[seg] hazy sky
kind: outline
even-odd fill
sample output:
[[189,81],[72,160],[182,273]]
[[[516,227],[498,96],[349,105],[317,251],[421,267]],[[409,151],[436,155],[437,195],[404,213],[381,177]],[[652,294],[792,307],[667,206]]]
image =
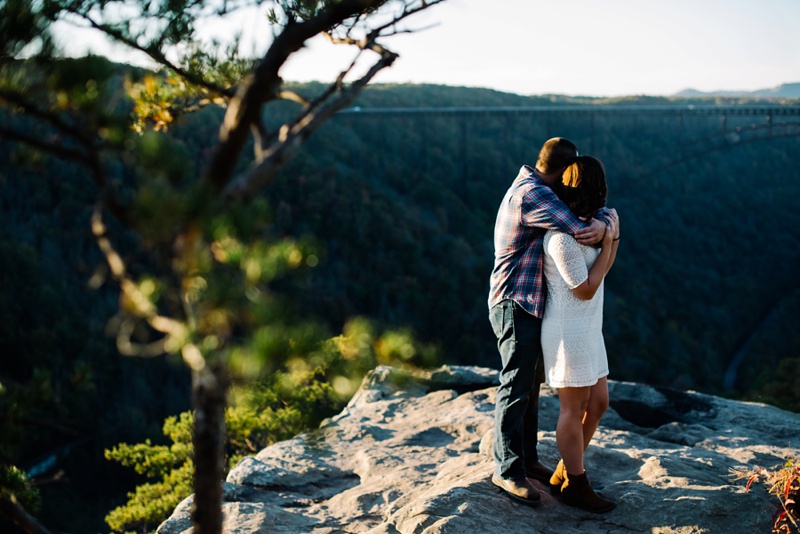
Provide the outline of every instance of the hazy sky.
[[[640,94],[669,95],[686,88],[705,90],[749,90],[772,87],[789,82],[800,82],[800,0],[448,0],[409,20],[411,28],[434,26],[411,35],[397,35],[385,42],[401,56],[392,68],[381,74],[376,81],[398,83],[430,83],[485,87],[522,94],[561,93],[575,95],[612,96]],[[318,39],[282,70],[285,80],[330,80],[351,56],[338,53],[339,48]],[[270,30],[258,22],[264,17],[249,13],[234,24],[247,35],[268,35]],[[206,30],[210,34],[230,34],[231,27],[215,23]]]

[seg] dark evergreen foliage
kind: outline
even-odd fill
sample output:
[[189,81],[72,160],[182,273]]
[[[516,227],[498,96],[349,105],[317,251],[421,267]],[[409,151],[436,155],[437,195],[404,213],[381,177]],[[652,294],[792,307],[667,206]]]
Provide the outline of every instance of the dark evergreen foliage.
[[[796,327],[799,298],[793,289],[800,257],[800,231],[796,219],[796,198],[800,192],[800,137],[721,143],[720,116],[706,115],[678,121],[674,116],[643,114],[615,115],[445,115],[337,116],[312,137],[265,194],[275,237],[290,236],[315,243],[319,263],[308,275],[278,281],[287,301],[335,333],[353,316],[364,315],[390,327],[410,327],[420,341],[436,344],[445,363],[498,365],[486,302],[492,259],[492,231],[498,203],[522,163],[534,164],[538,147],[550,136],[563,135],[605,163],[610,183],[609,204],[620,211],[623,238],[618,260],[607,282],[605,332],[613,378],[763,399],[797,410],[797,391],[790,380],[800,345]],[[95,449],[156,434],[164,417],[188,408],[188,378],[167,360],[132,360],[118,356],[103,331],[118,307],[115,291],[89,287],[90,280],[102,279],[102,258],[89,231],[93,186],[80,168],[0,140],[0,303],[0,336],[4,346],[0,369],[0,417],[4,417],[0,462],[30,468],[64,447],[89,440]],[[489,90],[428,86],[377,86],[364,91],[356,104],[363,109],[397,107],[653,104],[649,98],[614,101],[509,95]],[[205,167],[216,132],[220,110],[208,108],[181,121],[171,130],[170,154],[184,166]],[[727,367],[744,350],[733,393],[722,388]],[[177,187],[188,173],[178,165],[166,179]],[[44,508],[45,523],[60,529],[59,514]],[[123,251],[134,259],[140,244],[130,235]],[[307,84],[294,88],[311,95],[322,86]],[[163,158],[157,145],[143,157]],[[759,118],[737,118],[744,127]],[[688,101],[655,103],[686,106]]]

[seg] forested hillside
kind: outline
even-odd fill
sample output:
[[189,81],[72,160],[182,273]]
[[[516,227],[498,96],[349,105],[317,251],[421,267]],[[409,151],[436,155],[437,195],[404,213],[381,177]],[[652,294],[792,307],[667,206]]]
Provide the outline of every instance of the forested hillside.
[[[311,318],[322,320],[335,334],[351,316],[366,316],[391,327],[409,327],[420,341],[437,345],[441,362],[498,366],[486,301],[493,256],[492,233],[498,203],[522,164],[534,164],[539,145],[550,136],[566,136],[606,164],[610,186],[609,204],[620,212],[622,239],[618,260],[607,281],[605,334],[613,378],[777,402],[798,410],[798,395],[790,381],[800,373],[800,333],[796,328],[800,298],[795,282],[800,261],[800,225],[796,218],[800,181],[800,136],[734,139],[722,131],[764,120],[758,117],[735,117],[722,124],[719,116],[639,113],[373,115],[354,111],[337,116],[313,137],[264,194],[271,206],[275,233],[313,240],[319,261],[306,278],[284,283],[283,292]],[[27,469],[56,454],[91,444],[87,457],[116,442],[156,435],[165,416],[187,409],[189,392],[185,372],[166,359],[146,360],[119,357],[105,331],[118,307],[115,294],[104,286],[103,262],[90,231],[90,214],[97,192],[80,168],[0,140],[0,320],[4,352],[0,366],[3,418],[10,405],[28,418],[15,435],[3,433],[0,454]],[[646,97],[613,101],[559,97],[525,97],[486,90],[435,86],[378,86],[366,89],[356,104],[360,110],[397,107],[594,106],[748,104],[744,101],[674,100]],[[187,160],[202,164],[215,137],[220,111],[208,108],[171,128]],[[726,372],[732,360],[741,361],[731,389],[724,387]],[[138,245],[131,236],[126,253],[135,257]],[[297,88],[312,95],[318,87],[311,83]],[[107,498],[100,487],[98,494],[74,498]]]
[[[800,337],[793,331],[800,295],[791,288],[800,255],[800,229],[795,220],[794,198],[800,191],[800,137],[746,137],[752,123],[763,127],[764,117],[693,115],[647,113],[497,114],[366,114],[370,108],[549,106],[669,106],[748,105],[750,100],[673,100],[649,97],[610,100],[518,96],[489,90],[432,86],[375,86],[364,92],[355,111],[340,115],[307,143],[301,154],[266,193],[275,209],[275,224],[287,234],[312,236],[321,244],[322,260],[307,287],[297,293],[309,312],[338,325],[354,314],[365,314],[394,325],[410,325],[421,339],[438,342],[444,361],[496,365],[494,341],[487,319],[488,276],[492,267],[492,230],[499,200],[523,163],[533,164],[542,141],[557,134],[574,140],[582,151],[604,160],[610,180],[610,204],[620,211],[625,237],[617,265],[607,282],[606,335],[614,378],[734,395],[723,386],[725,372],[737,353],[747,350],[734,385],[738,395],[762,387],[783,359],[799,357]],[[177,132],[194,151],[214,132],[204,131],[200,114]],[[737,127],[745,132],[731,138]],[[314,85],[303,87],[313,95]]]
[[[336,119],[313,140],[268,193],[276,206],[276,223],[290,233],[315,235],[324,245],[325,257],[308,293],[308,307],[338,322],[357,311],[389,322],[410,324],[423,339],[438,341],[446,361],[496,365],[494,340],[487,322],[486,296],[492,261],[492,231],[497,205],[522,163],[534,164],[539,144],[555,134],[573,139],[582,151],[605,161],[611,188],[609,203],[621,213],[624,237],[619,260],[607,283],[606,332],[613,378],[724,393],[723,380],[728,364],[744,346],[747,353],[734,386],[740,393],[754,389],[784,358],[797,358],[800,338],[794,331],[800,295],[792,288],[800,253],[800,232],[793,213],[800,180],[800,137],[729,141],[723,131],[765,121],[758,117],[729,117],[722,127],[720,116],[642,113],[625,114],[475,115],[346,115]],[[390,104],[414,106],[413,95],[419,92],[418,106],[435,105],[463,105],[505,106],[542,105],[542,101],[478,90],[450,89],[436,87],[379,87],[364,94],[361,109]],[[652,104],[654,99],[631,99],[593,104]],[[688,106],[686,100],[670,104]]]

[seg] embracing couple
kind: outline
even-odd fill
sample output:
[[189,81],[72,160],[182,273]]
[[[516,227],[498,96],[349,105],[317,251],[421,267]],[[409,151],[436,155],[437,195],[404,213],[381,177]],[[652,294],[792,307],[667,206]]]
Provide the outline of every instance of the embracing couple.
[[[535,168],[524,165],[503,199],[498,213],[494,236],[495,262],[491,277],[489,301],[491,325],[496,335],[502,363],[495,413],[494,453],[495,466],[492,482],[514,499],[529,505],[539,503],[540,495],[532,480],[543,482],[566,504],[597,513],[609,512],[616,504],[593,491],[584,469],[583,456],[608,405],[608,365],[602,332],[603,279],[613,265],[619,241],[619,220],[615,210],[605,208],[607,185],[603,163],[590,156],[579,156],[575,144],[561,137],[548,140],[541,149]],[[555,438],[561,458],[554,472],[539,461],[537,447],[539,388],[543,381],[558,391],[560,409]]]

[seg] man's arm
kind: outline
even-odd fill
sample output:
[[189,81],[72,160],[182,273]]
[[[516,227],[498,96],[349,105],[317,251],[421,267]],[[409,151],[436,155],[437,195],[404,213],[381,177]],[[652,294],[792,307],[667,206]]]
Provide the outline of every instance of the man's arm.
[[548,186],[532,187],[524,196],[522,200],[522,222],[527,226],[537,227],[549,230],[559,231],[573,235],[578,242],[585,245],[592,245],[600,242],[605,234],[606,224],[602,221],[595,219],[588,221],[583,221],[573,214],[568,208]]
[[592,217],[591,221],[586,221],[590,224],[574,234],[575,239],[581,244],[586,245],[594,245],[602,241],[606,232],[607,226],[603,221]]

